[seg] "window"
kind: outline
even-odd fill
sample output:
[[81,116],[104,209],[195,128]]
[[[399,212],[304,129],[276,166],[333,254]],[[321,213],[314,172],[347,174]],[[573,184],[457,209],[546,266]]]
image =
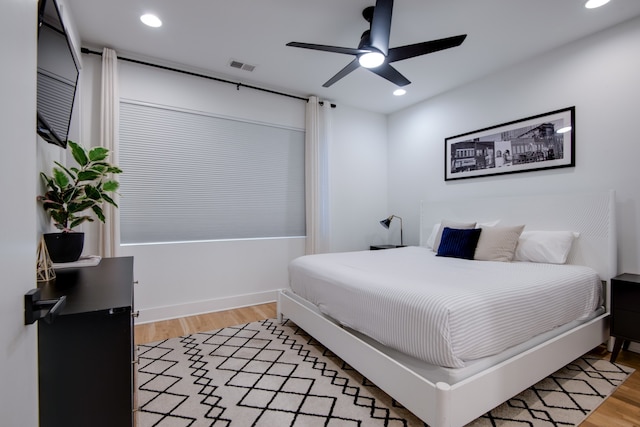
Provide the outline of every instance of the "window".
[[120,151],[119,166],[125,171],[121,176],[120,202],[121,244],[231,239],[244,239],[305,236],[304,163],[304,131],[270,125],[214,116],[199,112],[181,110],[123,100],[120,105]]

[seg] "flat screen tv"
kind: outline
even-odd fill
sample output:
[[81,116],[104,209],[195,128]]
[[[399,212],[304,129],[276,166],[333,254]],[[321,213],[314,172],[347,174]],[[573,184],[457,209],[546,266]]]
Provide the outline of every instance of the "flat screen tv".
[[72,50],[72,46],[65,30],[58,6],[55,0],[39,0],[39,17],[37,59],[37,133],[48,142],[66,148],[69,128],[71,120],[79,73],[79,68]]

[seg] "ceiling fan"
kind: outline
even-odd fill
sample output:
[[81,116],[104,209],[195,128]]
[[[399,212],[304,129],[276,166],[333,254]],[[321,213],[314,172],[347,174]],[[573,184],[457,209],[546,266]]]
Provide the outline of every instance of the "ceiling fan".
[[329,87],[356,69],[361,66],[386,79],[400,87],[408,85],[410,81],[389,64],[394,62],[459,46],[466,38],[466,34],[393,48],[389,48],[389,41],[393,4],[393,0],[377,0],[376,5],[365,8],[362,13],[366,21],[370,23],[370,29],[365,31],[362,35],[358,48],[349,48],[297,42],[289,42],[287,46],[352,55],[357,57],[322,86]]

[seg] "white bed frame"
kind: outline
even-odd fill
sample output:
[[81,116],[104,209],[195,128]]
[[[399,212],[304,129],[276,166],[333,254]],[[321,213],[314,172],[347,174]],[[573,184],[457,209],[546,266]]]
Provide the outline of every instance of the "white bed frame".
[[[289,290],[281,290],[278,299],[278,318],[287,317],[403,405],[431,427],[460,427],[472,421],[609,339],[608,312],[596,318],[455,384],[435,383],[411,370],[385,353],[347,331],[334,321],[291,295]],[[481,222],[500,219],[502,225],[526,224],[525,230],[569,230],[581,232],[567,261],[572,264],[588,265],[595,269],[606,284],[607,302],[609,298],[609,280],[617,273],[615,214],[615,193],[611,191],[605,193],[556,195],[536,195],[516,197],[452,200],[422,203],[420,244],[426,241],[434,224],[444,219]]]

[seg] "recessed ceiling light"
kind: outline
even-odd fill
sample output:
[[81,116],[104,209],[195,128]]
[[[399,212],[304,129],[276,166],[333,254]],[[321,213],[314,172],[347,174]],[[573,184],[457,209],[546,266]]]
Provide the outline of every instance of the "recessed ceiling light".
[[401,88],[397,89],[393,92],[393,95],[397,96],[401,96],[406,94],[406,90]]
[[568,132],[572,130],[572,128],[571,126],[568,126],[561,128],[556,131],[560,134]]
[[140,17],[140,19],[145,25],[156,28],[162,26],[162,22],[156,15],[150,14],[145,14]]
[[589,0],[585,3],[585,7],[591,9],[600,7],[608,3],[611,0]]

